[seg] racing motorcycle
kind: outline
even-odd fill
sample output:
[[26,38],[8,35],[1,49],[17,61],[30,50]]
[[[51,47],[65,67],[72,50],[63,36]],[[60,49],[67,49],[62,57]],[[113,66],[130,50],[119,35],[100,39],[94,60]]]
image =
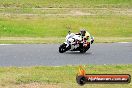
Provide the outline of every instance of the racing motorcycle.
[[77,35],[74,33],[72,33],[69,31],[66,37],[66,41],[62,44],[60,45],[59,50],[60,53],[63,53],[67,51],[80,51],[80,53],[84,53],[89,49],[91,44],[93,43],[94,39],[92,38],[90,43],[86,46],[84,46],[84,41],[82,41],[82,36],[81,35]]

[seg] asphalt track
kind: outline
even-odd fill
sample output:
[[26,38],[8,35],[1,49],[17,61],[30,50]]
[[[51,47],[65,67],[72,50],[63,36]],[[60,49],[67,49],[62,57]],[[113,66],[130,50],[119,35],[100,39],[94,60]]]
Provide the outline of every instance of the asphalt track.
[[0,45],[0,66],[54,66],[71,65],[90,64],[132,64],[132,43],[100,43],[98,44],[93,44],[90,49],[89,51],[88,51],[84,54],[82,54],[78,52],[73,52],[69,51],[65,53],[59,53],[58,50],[59,45],[55,44],[11,44],[7,45],[3,44]]

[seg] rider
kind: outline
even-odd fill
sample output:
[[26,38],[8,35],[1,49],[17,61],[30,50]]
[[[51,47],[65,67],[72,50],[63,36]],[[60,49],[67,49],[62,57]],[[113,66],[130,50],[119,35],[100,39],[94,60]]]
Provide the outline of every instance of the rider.
[[81,35],[82,39],[83,43],[84,41],[84,46],[87,46],[91,43],[92,44],[94,40],[92,36],[91,36],[89,32],[84,29],[81,29],[79,33],[77,33],[77,35]]

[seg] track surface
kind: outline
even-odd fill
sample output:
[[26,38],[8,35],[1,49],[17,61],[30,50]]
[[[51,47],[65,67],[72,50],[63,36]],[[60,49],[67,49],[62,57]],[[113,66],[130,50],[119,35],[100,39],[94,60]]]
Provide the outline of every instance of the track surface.
[[100,44],[94,44],[90,47],[92,48],[84,54],[80,54],[79,52],[72,52],[68,51],[68,52],[62,54],[58,52],[58,49],[59,45],[51,44],[22,44],[4,45],[0,44],[0,66],[38,66],[42,65],[49,66],[53,66],[70,65],[88,64],[132,64],[132,43],[112,43],[102,44],[104,43]]

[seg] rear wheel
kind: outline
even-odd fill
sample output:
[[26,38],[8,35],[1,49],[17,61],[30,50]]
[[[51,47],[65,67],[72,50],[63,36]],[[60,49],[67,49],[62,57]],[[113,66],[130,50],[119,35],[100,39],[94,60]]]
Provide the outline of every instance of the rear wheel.
[[64,42],[61,46],[60,44],[59,51],[61,53],[67,52],[66,51],[66,44]]
[[85,47],[83,45],[81,49],[80,47],[80,53],[85,53],[90,47],[90,43],[89,45]]
[[81,48],[80,53],[85,53],[86,52],[83,48],[82,50]]

